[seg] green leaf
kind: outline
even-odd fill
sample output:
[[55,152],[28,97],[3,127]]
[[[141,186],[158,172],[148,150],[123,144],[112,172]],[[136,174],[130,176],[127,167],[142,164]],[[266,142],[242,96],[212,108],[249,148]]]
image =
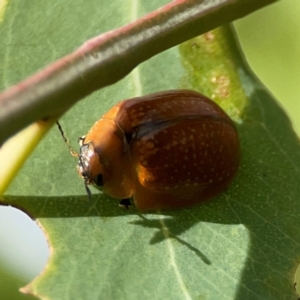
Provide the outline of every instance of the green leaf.
[[[10,188],[4,201],[25,211],[37,220],[44,230],[52,249],[50,260],[44,272],[23,290],[48,299],[244,299],[295,299],[292,281],[299,255],[299,188],[298,179],[300,160],[299,142],[286,115],[263,87],[248,70],[241,58],[230,29],[225,27],[206,34],[161,54],[144,63],[124,79],[113,86],[96,93],[78,105],[63,117],[62,125],[73,146],[78,136],[85,134],[91,126],[113,103],[133,95],[144,94],[165,89],[188,88],[200,91],[213,98],[234,118],[238,125],[242,150],[242,163],[236,179],[227,191],[213,200],[194,208],[172,212],[157,212],[142,215],[133,209],[124,212],[117,207],[117,201],[93,190],[93,200],[87,203],[83,183],[76,173],[74,158],[70,156],[57,129],[53,128],[28,161]],[[101,104],[97,103],[98,98],[106,99]]]
[[18,289],[23,285],[25,284],[25,283],[24,279],[17,276],[15,275],[17,274],[11,274],[14,272],[9,272],[5,267],[1,261],[0,262],[0,275],[1,279],[0,290],[1,296],[3,299],[24,300],[32,300],[36,299],[33,297],[29,297],[27,294],[26,296],[20,293],[19,293]]

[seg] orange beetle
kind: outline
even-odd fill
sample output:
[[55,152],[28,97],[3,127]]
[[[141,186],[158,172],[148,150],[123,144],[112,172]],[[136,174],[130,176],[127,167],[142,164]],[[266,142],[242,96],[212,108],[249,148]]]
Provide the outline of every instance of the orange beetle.
[[91,184],[102,188],[105,193],[116,198],[123,199],[120,203],[126,206],[130,203],[125,200],[133,197],[135,206],[140,210],[178,209],[198,204],[220,193],[229,185],[237,171],[240,159],[240,151],[238,134],[234,123],[224,111],[215,103],[206,97],[193,91],[185,90],[171,90],[131,99],[120,102],[114,106],[96,122],[85,137],[80,138],[80,148],[78,170],[86,185]]

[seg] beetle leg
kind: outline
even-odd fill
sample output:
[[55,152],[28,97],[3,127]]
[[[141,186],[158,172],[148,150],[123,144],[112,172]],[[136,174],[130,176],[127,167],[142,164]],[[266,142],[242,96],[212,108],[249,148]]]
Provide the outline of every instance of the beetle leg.
[[119,207],[126,209],[129,209],[130,206],[132,206],[131,202],[129,198],[125,198],[127,199],[122,199],[119,203]]

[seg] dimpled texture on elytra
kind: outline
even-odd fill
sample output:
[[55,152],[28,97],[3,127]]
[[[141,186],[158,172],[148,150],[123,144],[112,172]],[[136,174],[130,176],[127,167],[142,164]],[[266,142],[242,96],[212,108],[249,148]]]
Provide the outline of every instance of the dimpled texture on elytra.
[[[117,104],[103,116],[103,120],[114,120],[118,134],[125,144],[119,151],[128,152],[129,169],[121,172],[127,172],[126,179],[132,187],[132,194],[136,207],[141,210],[168,209],[176,209],[186,207],[200,203],[220,193],[229,185],[237,171],[239,165],[240,153],[238,133],[234,124],[227,114],[215,103],[199,93],[186,90],[176,90],[163,92],[123,101]],[[96,141],[98,133],[91,131],[91,138],[100,150],[102,141]]]

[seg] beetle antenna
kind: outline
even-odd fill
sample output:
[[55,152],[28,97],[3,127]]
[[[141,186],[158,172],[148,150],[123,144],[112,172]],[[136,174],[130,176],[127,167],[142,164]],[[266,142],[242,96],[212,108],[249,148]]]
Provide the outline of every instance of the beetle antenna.
[[71,153],[72,156],[77,157],[79,156],[78,153],[73,150],[68,141],[60,124],[59,121],[56,121],[57,126],[60,132],[62,137],[68,148],[70,153]]

